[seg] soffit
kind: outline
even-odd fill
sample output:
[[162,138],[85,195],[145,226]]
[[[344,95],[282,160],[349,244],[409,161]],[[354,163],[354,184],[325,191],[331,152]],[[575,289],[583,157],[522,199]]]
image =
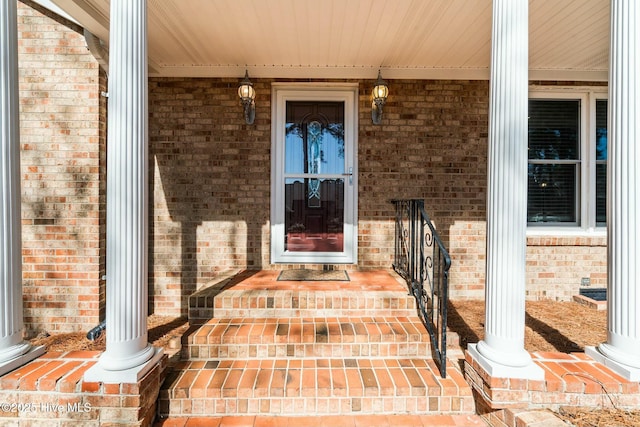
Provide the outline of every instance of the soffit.
[[[374,78],[379,68],[386,78],[489,78],[492,0],[179,0],[148,0],[148,46],[150,75],[183,76],[240,77],[248,69],[252,77],[309,78]],[[532,79],[606,80],[608,63],[609,25],[609,0],[530,0],[530,67]],[[59,6],[102,40],[108,41],[109,0],[52,0]]]

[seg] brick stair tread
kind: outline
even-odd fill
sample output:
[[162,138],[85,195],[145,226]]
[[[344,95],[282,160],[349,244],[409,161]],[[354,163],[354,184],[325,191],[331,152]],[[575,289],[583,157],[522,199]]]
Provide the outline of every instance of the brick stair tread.
[[470,388],[459,371],[449,362],[447,370],[448,378],[440,378],[435,362],[431,359],[337,359],[250,359],[195,361],[180,362],[165,384],[170,384],[162,390],[168,391],[172,398],[207,397],[302,397],[306,394],[325,396],[403,396],[448,396],[471,395]]
[[388,316],[408,316],[415,315],[416,305],[415,300],[406,290],[399,287],[388,290],[371,291],[336,289],[273,289],[268,286],[256,286],[245,290],[240,284],[229,289],[221,289],[218,285],[200,290],[189,298],[189,318],[192,323],[202,323],[211,318],[242,317],[287,317],[379,315]]
[[214,427],[232,426],[237,427],[387,427],[484,427],[488,425],[477,415],[396,415],[374,414],[376,415],[291,416],[235,416],[213,417],[175,417],[159,420],[155,423],[154,427],[199,427],[203,426]]
[[334,307],[373,308],[370,304],[377,304],[377,307],[383,308],[387,304],[399,305],[403,308],[408,307],[415,307],[413,300],[406,290],[386,290],[367,292],[360,290],[311,290],[307,289],[293,290],[267,289],[207,289],[198,292],[190,297],[190,306],[202,308],[236,308],[240,307],[263,308],[272,308],[277,307],[315,309]]
[[435,412],[472,413],[474,409],[471,389],[455,366],[449,365],[447,378],[440,378],[434,361],[430,359],[285,359],[268,360],[245,359],[222,361],[213,360],[181,362],[167,379],[160,393],[160,414],[175,415],[185,411],[183,404],[188,406],[187,411],[192,414],[223,413],[227,410],[245,414],[266,412],[270,413],[303,414],[311,411],[319,413],[382,412],[415,412],[420,413]]
[[302,358],[333,357],[431,357],[432,351],[429,335],[418,317],[351,317],[329,318],[258,318],[212,319],[191,334],[186,340],[182,355],[190,360],[258,357],[263,358],[285,357]]
[[429,336],[419,317],[366,317],[292,318],[253,318],[211,319],[188,337],[188,344],[262,344],[285,343],[291,344],[308,343],[337,343],[404,342],[416,342],[429,341]]

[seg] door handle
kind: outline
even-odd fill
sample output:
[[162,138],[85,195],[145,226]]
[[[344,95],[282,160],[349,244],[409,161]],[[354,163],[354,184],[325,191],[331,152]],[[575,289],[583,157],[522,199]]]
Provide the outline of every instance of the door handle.
[[349,172],[347,173],[342,173],[342,176],[349,176],[349,184],[352,185],[353,183],[353,167],[349,167]]

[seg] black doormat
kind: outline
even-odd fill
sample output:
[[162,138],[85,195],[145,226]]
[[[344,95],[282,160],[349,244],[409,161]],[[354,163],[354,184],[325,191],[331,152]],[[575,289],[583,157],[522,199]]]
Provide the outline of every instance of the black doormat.
[[350,281],[349,277],[346,271],[338,270],[318,270],[297,269],[293,270],[285,270],[281,271],[278,277],[277,281]]

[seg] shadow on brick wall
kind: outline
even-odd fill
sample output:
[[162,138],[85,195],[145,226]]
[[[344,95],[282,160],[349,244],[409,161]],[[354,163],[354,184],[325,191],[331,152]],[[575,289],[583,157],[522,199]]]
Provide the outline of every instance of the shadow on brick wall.
[[[261,111],[254,125],[245,125],[237,97],[237,81],[233,79],[172,79],[151,79],[149,85],[150,103],[150,216],[150,309],[158,312],[186,315],[189,296],[224,271],[242,269],[261,269],[263,265],[263,228],[268,223],[270,200],[270,128],[268,114]],[[268,93],[268,83],[259,92]]]

